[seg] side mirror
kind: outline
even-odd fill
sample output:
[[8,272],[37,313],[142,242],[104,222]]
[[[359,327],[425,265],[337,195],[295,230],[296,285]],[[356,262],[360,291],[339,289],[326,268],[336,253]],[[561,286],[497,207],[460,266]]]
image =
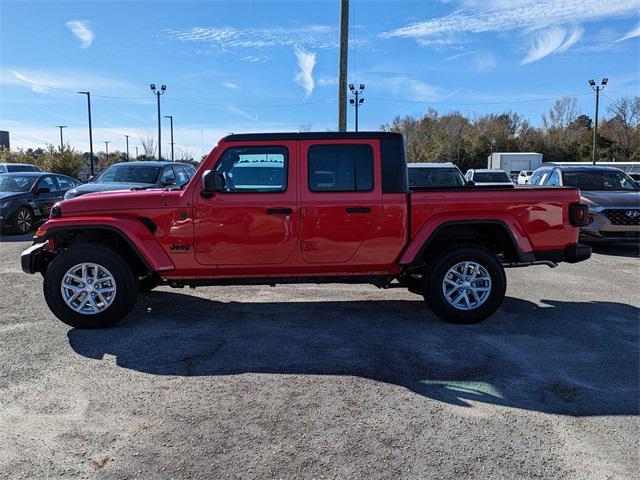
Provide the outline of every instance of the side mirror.
[[223,192],[225,189],[225,181],[223,175],[213,170],[208,170],[203,174],[202,179],[202,184],[201,195],[206,198],[211,198],[215,192]]
[[43,194],[50,193],[50,188],[44,187],[40,187],[35,190],[34,194],[37,195]]
[[162,182],[163,187],[164,186],[168,186],[175,185],[176,183],[176,179],[172,177],[168,177],[167,179]]

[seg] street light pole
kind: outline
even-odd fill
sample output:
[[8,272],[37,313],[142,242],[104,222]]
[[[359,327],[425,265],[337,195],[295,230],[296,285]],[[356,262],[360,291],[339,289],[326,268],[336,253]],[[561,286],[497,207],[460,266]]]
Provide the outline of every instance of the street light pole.
[[170,142],[171,147],[171,159],[173,163],[174,159],[174,147],[173,128],[173,117],[172,115],[168,115],[164,117],[170,119],[171,143]]
[[105,141],[104,144],[105,142],[106,152],[106,160],[108,163],[108,157],[109,153],[108,148],[108,143],[109,145],[110,141]]
[[348,36],[349,14],[349,0],[341,0],[340,25],[339,75],[338,84],[339,82],[339,92],[338,130],[344,133],[347,129],[347,114],[346,110],[347,94],[346,89],[348,61]]
[[136,160],[139,156],[138,151],[138,146],[135,146],[136,154]]
[[83,94],[87,95],[88,109],[89,134],[90,146],[90,170],[91,176],[94,176],[94,157],[93,153],[92,130],[92,117],[91,112],[90,91],[84,92],[78,92],[79,94]]
[[161,119],[160,100],[160,96],[165,93],[166,89],[166,85],[162,84],[160,90],[156,90],[156,86],[152,83],[150,87],[152,91],[157,97],[157,110],[158,132],[158,160],[162,160],[161,153]]
[[600,91],[604,89],[604,88],[608,82],[608,78],[603,78],[600,85],[596,85],[596,82],[593,80],[589,80],[589,84],[596,94],[595,101],[595,119],[593,133],[592,158],[592,164],[596,166],[597,154],[597,132],[598,124],[599,102],[599,97]]
[[124,135],[126,139],[126,158],[128,162],[130,160],[129,155],[129,135]]
[[355,107],[355,131],[358,132],[359,128],[359,107],[364,103],[364,98],[360,97],[365,89],[365,85],[360,83],[359,90],[355,89],[353,84],[349,84],[349,88],[351,92],[355,97],[355,100],[350,98],[350,104]]
[[55,126],[60,129],[60,147],[62,151],[64,147],[63,137],[63,134],[62,129],[68,127],[65,125],[57,125],[59,126]]

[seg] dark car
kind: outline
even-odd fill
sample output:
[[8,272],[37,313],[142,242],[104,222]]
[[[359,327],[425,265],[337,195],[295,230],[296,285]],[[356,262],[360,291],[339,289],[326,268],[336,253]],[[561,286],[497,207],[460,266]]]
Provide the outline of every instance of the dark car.
[[0,173],[29,172],[38,172],[41,170],[37,166],[32,164],[12,163],[0,163]]
[[52,205],[61,200],[66,192],[80,184],[77,180],[65,175],[37,172],[0,173],[0,228],[21,234],[30,232],[36,223],[47,218]]
[[67,199],[90,193],[121,190],[133,190],[174,186],[181,186],[187,183],[195,173],[195,168],[191,164],[175,162],[153,161],[140,161],[136,162],[123,162],[112,165],[99,175],[91,182],[70,190],[63,197]]
[[589,209],[592,220],[589,225],[581,227],[581,239],[585,241],[628,242],[638,241],[640,237],[640,187],[631,177],[619,169],[613,167],[597,166],[545,166],[536,170],[530,180],[530,185],[547,186],[569,186],[579,188],[581,192],[582,202],[589,205]]
[[458,167],[452,163],[449,162],[445,163],[408,163],[408,175],[409,185],[410,189],[430,188],[463,187],[466,183],[464,177]]

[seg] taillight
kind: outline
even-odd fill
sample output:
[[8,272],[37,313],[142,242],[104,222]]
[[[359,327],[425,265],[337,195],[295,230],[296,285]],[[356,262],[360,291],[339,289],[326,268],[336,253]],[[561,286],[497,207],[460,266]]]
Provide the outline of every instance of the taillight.
[[589,214],[589,210],[588,205],[582,204],[574,204],[569,206],[569,217],[571,224],[578,227],[582,227],[588,225],[591,221],[591,217]]

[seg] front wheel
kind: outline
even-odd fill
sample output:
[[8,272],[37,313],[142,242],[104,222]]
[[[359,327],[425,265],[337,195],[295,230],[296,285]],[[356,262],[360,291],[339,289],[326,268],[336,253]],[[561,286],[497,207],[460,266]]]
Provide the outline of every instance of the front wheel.
[[71,248],[57,255],[47,268],[44,279],[44,293],[47,304],[56,317],[68,325],[82,329],[105,328],[115,325],[130,312],[136,302],[138,290],[136,278],[125,260],[114,250],[106,246],[91,244],[83,244]]
[[477,247],[461,247],[450,250],[434,262],[428,273],[424,277],[424,291],[425,299],[433,311],[444,320],[451,323],[468,324],[480,322],[493,314],[501,306],[506,290],[506,277],[502,266],[494,254],[485,249]]

